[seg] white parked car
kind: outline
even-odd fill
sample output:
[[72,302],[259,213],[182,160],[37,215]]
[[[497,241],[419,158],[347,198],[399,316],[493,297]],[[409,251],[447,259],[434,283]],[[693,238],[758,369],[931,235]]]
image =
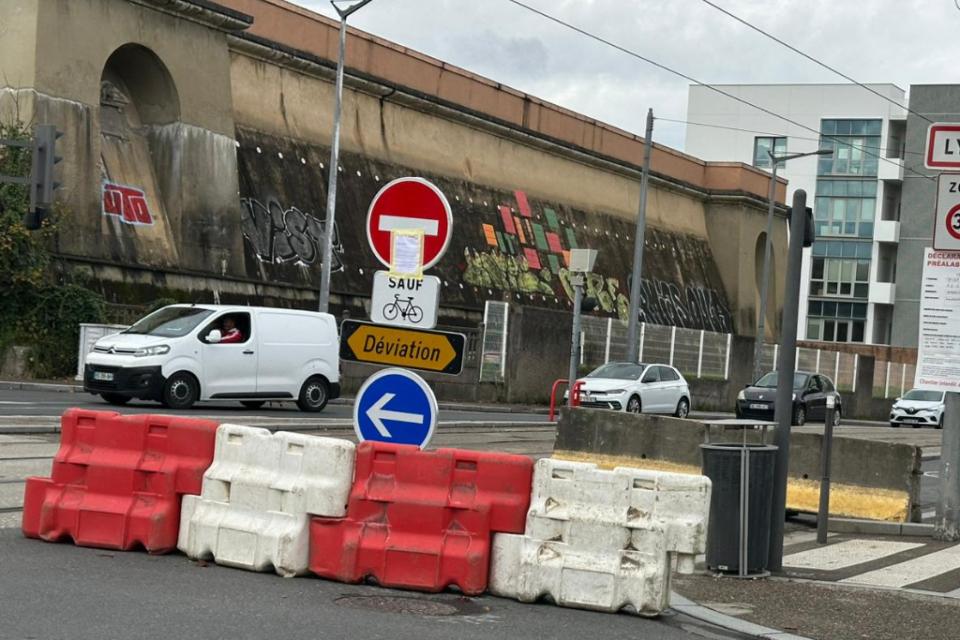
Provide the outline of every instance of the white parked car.
[[133,398],[160,401],[168,408],[186,409],[199,400],[235,400],[250,408],[258,408],[269,400],[296,401],[302,411],[319,411],[340,394],[338,333],[334,317],[325,313],[275,308],[209,305],[170,305],[153,312],[124,331],[98,340],[85,360],[84,389],[113,404],[121,405]]
[[688,383],[677,369],[669,365],[622,362],[611,362],[599,367],[580,380],[581,406],[602,408],[635,413],[648,413],[671,414],[684,419],[690,413],[691,397]]
[[943,416],[945,405],[944,392],[914,389],[909,391],[901,398],[897,398],[891,409],[889,421],[891,427],[898,427],[902,425],[908,425],[914,427],[924,426],[943,427]]

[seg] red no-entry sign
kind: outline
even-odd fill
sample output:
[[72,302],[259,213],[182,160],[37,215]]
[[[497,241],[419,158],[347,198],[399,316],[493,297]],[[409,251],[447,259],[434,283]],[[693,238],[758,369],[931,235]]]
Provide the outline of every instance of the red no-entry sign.
[[387,267],[391,268],[391,235],[392,231],[422,230],[424,235],[423,253],[424,269],[430,268],[441,258],[448,246],[452,229],[452,212],[447,199],[437,187],[425,179],[413,177],[395,179],[383,187],[375,196],[368,211],[366,231],[370,246],[378,260]]

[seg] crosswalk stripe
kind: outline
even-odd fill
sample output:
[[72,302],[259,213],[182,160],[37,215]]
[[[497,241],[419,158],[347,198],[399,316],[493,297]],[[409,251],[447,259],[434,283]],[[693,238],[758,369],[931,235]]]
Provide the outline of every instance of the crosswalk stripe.
[[915,543],[892,541],[868,540],[849,540],[792,554],[783,558],[783,565],[790,568],[796,568],[826,571],[842,569],[919,547],[924,546],[923,543]]
[[884,587],[897,588],[930,579],[947,572],[960,568],[960,544],[907,561],[841,580],[841,582]]

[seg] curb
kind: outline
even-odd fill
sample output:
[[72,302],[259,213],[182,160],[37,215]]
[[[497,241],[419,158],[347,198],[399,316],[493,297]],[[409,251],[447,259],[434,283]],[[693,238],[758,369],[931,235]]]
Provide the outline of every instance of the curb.
[[0,381],[0,390],[42,391],[54,392],[77,393],[83,393],[82,385],[66,383],[48,383],[36,382],[14,381]]
[[670,595],[671,602],[670,609],[705,623],[756,638],[771,640],[812,640],[809,638],[771,628],[730,616],[705,607],[672,591]]
[[828,530],[832,532],[871,535],[891,535],[909,537],[913,536],[928,537],[933,536],[934,528],[933,524],[910,522],[903,523],[845,518],[829,518],[828,523]]

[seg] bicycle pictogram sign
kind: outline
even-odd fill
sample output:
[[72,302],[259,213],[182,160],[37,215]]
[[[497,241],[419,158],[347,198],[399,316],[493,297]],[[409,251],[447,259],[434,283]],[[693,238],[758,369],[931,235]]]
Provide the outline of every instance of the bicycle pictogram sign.
[[440,282],[439,278],[425,275],[421,278],[406,278],[392,275],[386,271],[377,271],[374,276],[373,293],[371,303],[371,320],[376,323],[424,329],[430,329],[436,327]]
[[423,318],[423,309],[414,304],[414,296],[409,296],[403,301],[400,300],[400,294],[394,294],[394,301],[384,306],[382,312],[385,319],[389,321],[394,320],[399,316],[406,320],[415,324],[420,322]]

